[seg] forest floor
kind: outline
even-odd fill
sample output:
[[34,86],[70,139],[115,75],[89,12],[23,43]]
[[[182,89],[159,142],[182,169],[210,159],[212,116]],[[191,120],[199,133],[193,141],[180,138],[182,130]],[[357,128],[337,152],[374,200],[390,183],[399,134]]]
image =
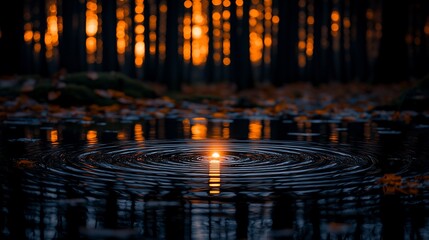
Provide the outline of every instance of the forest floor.
[[181,93],[169,93],[158,87],[138,84],[121,75],[93,75],[86,73],[75,78],[50,80],[42,84],[40,80],[30,78],[0,81],[0,119],[4,121],[31,118],[49,122],[55,122],[72,118],[86,120],[107,119],[112,121],[129,120],[136,120],[152,117],[161,118],[202,117],[220,119],[251,118],[278,118],[294,120],[319,119],[324,120],[355,121],[373,119],[398,120],[408,123],[422,116],[429,120],[429,92],[421,81],[412,81],[390,84],[375,85],[360,83],[350,83],[346,84],[334,83],[322,85],[316,87],[306,83],[298,83],[288,84],[279,88],[267,85],[262,85],[256,88],[239,92],[235,91],[233,86],[226,84],[191,86],[184,86]]

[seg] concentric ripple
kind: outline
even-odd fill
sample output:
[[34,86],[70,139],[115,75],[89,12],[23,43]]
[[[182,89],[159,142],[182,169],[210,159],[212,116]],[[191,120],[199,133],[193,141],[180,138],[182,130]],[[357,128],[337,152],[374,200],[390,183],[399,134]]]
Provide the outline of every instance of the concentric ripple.
[[[168,193],[174,190],[187,197],[202,197],[211,196],[226,197],[235,195],[239,192],[251,196],[267,196],[277,191],[286,191],[302,195],[314,193],[344,192],[359,191],[368,186],[372,186],[377,173],[373,156],[366,154],[353,154],[323,145],[296,142],[272,141],[188,141],[147,141],[143,143],[128,142],[117,145],[95,145],[79,150],[73,150],[65,148],[45,153],[40,165],[48,170],[49,179],[57,179],[57,183],[74,181],[85,185],[91,194],[95,194],[109,186],[120,192],[129,192],[141,195]],[[220,156],[212,157],[214,152],[218,152]]]

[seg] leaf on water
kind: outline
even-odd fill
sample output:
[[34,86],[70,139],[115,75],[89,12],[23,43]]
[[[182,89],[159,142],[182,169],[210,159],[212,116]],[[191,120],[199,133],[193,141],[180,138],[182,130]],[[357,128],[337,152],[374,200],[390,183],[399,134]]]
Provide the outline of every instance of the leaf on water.
[[308,119],[308,117],[306,116],[298,116],[294,118],[295,123],[296,122],[301,122],[309,120]]
[[351,229],[351,225],[346,223],[332,222],[330,222],[327,227],[329,232],[339,234],[343,234],[349,232]]
[[48,93],[48,100],[52,101],[57,99],[61,94],[61,92],[59,91],[52,91]]
[[88,72],[87,75],[88,79],[93,80],[97,80],[98,78],[99,77],[97,72]]
[[212,114],[212,117],[215,118],[226,118],[226,114],[222,112],[216,112]]
[[16,163],[16,166],[22,168],[33,168],[35,164],[33,161],[26,159],[20,159],[22,160],[18,160]]
[[420,180],[422,179],[415,177],[413,178],[415,179],[406,179],[404,180],[401,176],[394,174],[386,174],[382,177],[378,181],[379,184],[383,185],[383,193],[386,195],[391,195],[399,193],[409,195],[415,195],[419,194],[419,188],[422,187],[422,183],[416,181]]
[[109,89],[107,90],[110,95],[115,98],[121,98],[126,97],[125,93],[124,92],[111,89]]
[[34,90],[36,84],[36,80],[34,79],[30,79],[26,80],[23,84],[21,88],[21,92],[30,92]]
[[102,97],[110,99],[111,97],[112,99],[112,95],[109,91],[100,89],[96,89],[94,90],[97,95]]
[[380,177],[379,182],[383,184],[395,185],[400,186],[402,181],[402,177],[395,174],[386,174],[381,178]]

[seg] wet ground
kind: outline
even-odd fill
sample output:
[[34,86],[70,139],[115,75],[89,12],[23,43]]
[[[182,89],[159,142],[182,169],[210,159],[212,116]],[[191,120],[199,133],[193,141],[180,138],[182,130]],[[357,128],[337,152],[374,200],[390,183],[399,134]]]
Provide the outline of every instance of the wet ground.
[[2,179],[0,201],[2,206],[0,224],[2,238],[7,239],[261,239],[429,239],[429,119],[425,114],[413,112],[376,112],[370,113],[344,110],[335,117],[314,117],[307,115],[291,114],[275,116],[245,110],[233,116],[191,105],[192,114],[170,111],[166,113],[159,109],[148,115],[112,115],[110,119],[92,117],[46,119],[11,116],[1,124],[0,174]]

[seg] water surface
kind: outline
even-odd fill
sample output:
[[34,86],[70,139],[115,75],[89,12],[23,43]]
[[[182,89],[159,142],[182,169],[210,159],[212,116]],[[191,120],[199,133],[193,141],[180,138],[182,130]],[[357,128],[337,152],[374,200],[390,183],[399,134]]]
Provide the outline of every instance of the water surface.
[[429,185],[428,143],[429,130],[425,124],[405,125],[401,123],[381,121],[358,121],[348,122],[320,120],[299,122],[274,119],[256,119],[212,120],[204,118],[184,119],[148,119],[120,122],[84,122],[71,120],[55,124],[41,123],[18,119],[5,122],[1,129],[2,144],[1,149],[1,231],[4,239],[106,239],[110,237],[124,239],[318,239],[429,239],[428,189]]

